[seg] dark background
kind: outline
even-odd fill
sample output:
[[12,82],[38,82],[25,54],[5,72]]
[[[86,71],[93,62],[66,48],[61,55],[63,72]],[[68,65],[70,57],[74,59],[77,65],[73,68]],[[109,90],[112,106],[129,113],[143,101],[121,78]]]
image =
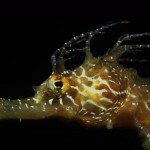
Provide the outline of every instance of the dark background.
[[[2,16],[0,22],[0,97],[11,98],[13,99],[21,97],[21,98],[34,95],[34,92],[32,88],[33,85],[40,85],[51,73],[52,68],[50,58],[51,54],[65,42],[70,38],[83,32],[93,30],[111,21],[114,22],[122,20],[126,20],[130,21],[130,25],[121,25],[107,31],[106,36],[104,35],[99,40],[97,38],[92,50],[95,55],[103,55],[108,49],[112,47],[118,37],[123,34],[128,32],[129,33],[150,32],[150,23],[148,17],[130,17],[132,16],[124,17],[106,17],[102,16],[96,17],[91,16],[87,17],[52,16],[36,16]],[[134,130],[126,129],[114,129],[112,130],[87,128],[75,122],[66,121],[55,118],[49,119],[34,121],[22,120],[22,123],[18,120],[10,120],[0,121],[0,144],[6,148],[10,146],[15,149],[22,148],[17,144],[21,144],[23,148],[27,148],[32,147],[36,149],[40,146],[44,149],[67,149],[80,148],[84,149],[88,148],[93,149],[97,148],[100,149],[110,149],[123,150],[127,149],[132,150],[132,149],[139,150],[141,149],[141,142]],[[150,76],[150,72],[149,63],[128,63],[124,62],[125,67],[129,67],[132,66],[137,69],[139,74],[144,77]],[[129,55],[134,58],[146,58],[150,60],[149,49],[144,52]],[[150,38],[145,38],[141,42],[150,44],[149,40]],[[136,41],[140,43],[141,41]]]

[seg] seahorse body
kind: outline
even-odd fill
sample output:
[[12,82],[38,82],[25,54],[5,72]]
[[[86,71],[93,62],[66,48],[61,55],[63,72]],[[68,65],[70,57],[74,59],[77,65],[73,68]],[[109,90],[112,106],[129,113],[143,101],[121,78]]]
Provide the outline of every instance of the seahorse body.
[[[123,53],[133,51],[134,49],[145,48],[149,48],[150,45],[123,45],[122,43],[131,39],[149,35],[150,33],[125,35],[118,39],[117,43],[113,47],[110,52],[100,57],[93,57],[90,51],[90,42],[93,37],[105,29],[109,28],[120,23],[114,23],[80,35],[73,38],[66,43],[52,55],[53,71],[49,78],[42,83],[36,90],[35,96],[30,98],[13,100],[7,100],[3,98],[0,99],[0,119],[12,119],[16,118],[21,119],[41,119],[52,116],[58,116],[70,119],[77,119],[86,124],[94,126],[105,126],[109,129],[113,128],[113,126],[120,127],[137,127],[145,137],[144,145],[145,149],[150,149],[150,85],[149,81],[138,76],[134,69],[128,69],[119,64],[118,61],[120,57]],[[86,56],[82,65],[73,70],[66,70],[64,63],[64,55],[79,50],[85,51]],[[85,40],[85,47],[82,49],[71,49],[72,45],[80,42]],[[59,55],[57,59],[56,58],[57,53]],[[120,22],[124,24],[128,22]]]

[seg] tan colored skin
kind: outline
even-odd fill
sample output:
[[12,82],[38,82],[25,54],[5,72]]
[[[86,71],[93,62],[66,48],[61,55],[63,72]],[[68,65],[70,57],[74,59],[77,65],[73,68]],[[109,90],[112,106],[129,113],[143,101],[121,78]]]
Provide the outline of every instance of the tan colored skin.
[[[118,62],[119,57],[124,53],[132,50],[136,48],[143,48],[141,47],[149,48],[149,45],[121,45],[123,41],[142,36],[149,35],[148,33],[131,35],[126,35],[118,39],[117,43],[114,46],[111,51],[102,57],[94,58],[90,51],[90,41],[94,35],[101,31],[119,23],[104,26],[94,31],[83,34],[73,38],[60,49],[57,53],[60,53],[58,60],[54,60],[53,64],[54,66],[52,74],[48,79],[39,86],[35,94],[35,96],[27,99],[7,100],[3,98],[0,99],[0,119],[41,119],[53,116],[58,116],[69,119],[77,119],[85,124],[95,126],[105,126],[110,130],[113,126],[120,127],[135,127],[139,129],[147,139],[144,143],[145,149],[150,149],[150,83],[145,79],[140,78],[134,69],[127,69],[120,65]],[[86,45],[84,49],[86,56],[84,63],[79,67],[72,71],[70,70],[66,70],[64,66],[64,61],[62,56],[66,53],[67,46],[71,48],[70,44],[83,38],[86,37]],[[120,23],[126,23],[125,21]]]

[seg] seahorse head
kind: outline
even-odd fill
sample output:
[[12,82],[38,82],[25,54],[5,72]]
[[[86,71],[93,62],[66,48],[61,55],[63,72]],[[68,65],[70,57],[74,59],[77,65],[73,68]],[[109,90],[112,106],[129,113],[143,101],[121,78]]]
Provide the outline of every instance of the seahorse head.
[[[90,41],[94,35],[98,33],[100,29],[95,31],[82,34],[73,38],[62,46],[61,49],[57,50],[52,57],[53,71],[49,78],[41,85],[35,96],[36,101],[39,103],[45,104],[44,109],[47,110],[52,107],[56,110],[54,115],[58,116],[62,116],[68,118],[76,118],[86,123],[99,124],[99,123],[104,124],[108,123],[106,124],[110,124],[111,120],[115,117],[115,115],[125,101],[127,94],[127,84],[128,84],[127,80],[127,76],[125,76],[125,71],[123,67],[118,64],[115,57],[111,54],[107,54],[101,57],[93,57],[93,56],[90,50]],[[67,70],[64,64],[65,60],[64,59],[64,55],[73,51],[78,51],[78,49],[74,50],[66,50],[72,46],[72,44],[79,43],[83,38],[85,41],[85,46],[82,50],[86,55],[85,59],[82,65],[78,67],[73,70]],[[58,59],[55,58],[58,53]]]
[[[95,57],[91,54],[90,45],[91,40],[96,34],[100,34],[103,30],[118,24],[121,23],[127,23],[125,22],[120,22],[101,27],[91,32],[84,33],[74,37],[67,42],[59,49],[55,51],[51,58],[52,62],[52,73],[36,90],[35,96],[30,98],[25,98],[24,100],[18,99],[15,101],[6,101],[3,99],[1,99],[2,112],[0,118],[18,118],[33,119],[44,118],[54,116],[58,116],[72,119],[73,118],[80,120],[85,123],[92,124],[105,125],[109,128],[113,127],[112,126],[112,122],[116,117],[117,113],[124,104],[127,96],[131,95],[130,90],[128,84],[128,75],[125,70],[122,66],[118,64],[118,59],[126,50],[126,48],[116,47],[120,44],[120,40],[114,47],[114,48],[103,56]],[[85,52],[85,57],[82,64],[78,66],[73,69],[67,69],[65,65],[66,61],[70,60],[74,57],[74,53],[79,51]],[[71,46],[79,46],[80,42],[84,42],[84,47],[82,43],[79,48],[74,48]]]

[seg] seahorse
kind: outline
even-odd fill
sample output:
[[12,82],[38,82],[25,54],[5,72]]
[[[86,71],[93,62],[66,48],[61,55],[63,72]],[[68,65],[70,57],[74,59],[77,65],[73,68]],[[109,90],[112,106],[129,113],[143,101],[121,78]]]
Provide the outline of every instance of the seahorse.
[[[35,88],[35,95],[32,97],[21,99],[9,100],[11,99],[0,98],[0,119],[42,119],[54,116],[57,116],[68,119],[75,119],[88,126],[93,126],[100,127],[105,125],[107,129],[111,129],[114,127],[136,127],[145,139],[143,143],[144,148],[150,150],[150,84],[149,80],[140,77],[133,68],[125,68],[120,64],[118,63],[121,56],[127,52],[132,52],[136,49],[146,48],[150,48],[150,45],[126,45],[125,42],[139,37],[150,36],[150,33],[126,34],[120,37],[111,49],[104,56],[94,57],[91,51],[91,41],[96,34],[101,34],[106,30],[122,23],[128,23],[127,21],[123,21],[105,25],[93,31],[86,32],[72,38],[59,49],[57,49],[51,57],[52,67],[52,74],[39,86]],[[82,64],[73,69],[68,70],[65,66],[65,62],[68,59],[72,60],[72,57],[66,58],[64,56],[73,52],[77,52],[81,51],[85,53],[85,58]],[[75,45],[84,41],[84,46],[81,48],[71,48]]]

